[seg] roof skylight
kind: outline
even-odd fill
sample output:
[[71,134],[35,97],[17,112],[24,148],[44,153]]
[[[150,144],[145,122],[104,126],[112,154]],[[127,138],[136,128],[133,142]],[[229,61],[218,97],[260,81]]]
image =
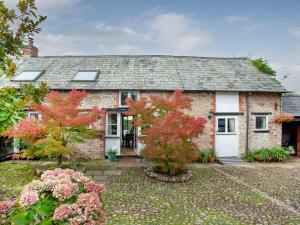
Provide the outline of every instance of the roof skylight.
[[78,71],[78,72],[74,77],[72,81],[95,81],[97,78],[99,71]]
[[13,77],[12,81],[34,81],[38,79],[40,75],[43,75],[41,74],[45,72],[42,70],[38,70],[40,71],[24,71],[14,78]]

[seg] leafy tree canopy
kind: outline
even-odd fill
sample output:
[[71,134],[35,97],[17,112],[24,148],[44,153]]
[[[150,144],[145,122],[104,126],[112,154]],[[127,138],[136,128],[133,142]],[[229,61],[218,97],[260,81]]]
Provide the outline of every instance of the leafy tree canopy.
[[80,105],[84,97],[86,97],[87,93],[83,91],[72,90],[69,94],[65,95],[58,92],[52,91],[47,95],[46,100],[47,104],[33,103],[30,108],[42,115],[42,119],[26,119],[19,121],[15,127],[9,129],[2,134],[13,138],[17,138],[21,139],[29,144],[29,148],[25,151],[26,156],[31,157],[41,157],[45,156],[50,157],[57,158],[59,164],[61,164],[62,156],[72,152],[72,148],[69,144],[79,143],[83,142],[87,138],[94,138],[96,134],[96,127],[89,127],[93,125],[102,114],[102,111],[95,107],[90,112],[82,112]]
[[192,99],[189,97],[182,94],[182,91],[177,90],[169,98],[165,96],[150,96],[149,98],[141,97],[140,100],[135,101],[130,98],[126,100],[129,107],[128,115],[135,115],[134,120],[135,126],[141,126],[145,135],[142,140],[145,145],[142,155],[148,157],[158,165],[158,171],[171,175],[179,173],[184,169],[185,164],[194,160],[197,158],[197,145],[192,141],[202,133],[207,119],[191,115],[187,111],[191,109],[192,103]]
[[250,59],[250,60],[252,64],[253,65],[260,71],[269,75],[273,77],[276,77],[276,71],[269,65],[268,61],[261,58],[257,58],[255,59]]
[[21,51],[25,37],[28,36],[32,36],[40,31],[39,25],[46,19],[46,16],[38,15],[36,13],[37,9],[35,4],[35,0],[19,0],[16,9],[10,9],[5,6],[3,1],[0,1],[0,78],[3,76],[9,77],[13,77],[15,73],[16,67],[15,63],[13,61],[13,57],[17,57],[21,55]]
[[37,88],[32,84],[21,84],[18,89],[11,87],[7,87],[0,89],[0,132],[4,131],[10,127],[16,124],[17,122],[25,117],[25,109],[28,108],[31,103],[41,103],[46,95],[49,93],[49,87],[45,83],[41,82]]

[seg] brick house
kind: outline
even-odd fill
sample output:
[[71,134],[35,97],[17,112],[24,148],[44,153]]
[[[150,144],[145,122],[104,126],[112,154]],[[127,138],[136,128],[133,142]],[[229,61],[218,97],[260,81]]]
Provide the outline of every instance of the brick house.
[[[102,130],[105,135],[101,139],[89,140],[85,143],[76,145],[76,151],[79,157],[86,158],[102,158],[110,148],[117,149],[118,155],[139,155],[143,147],[139,140],[141,133],[139,129],[132,129],[132,118],[123,114],[128,109],[124,101],[128,97],[136,98],[153,94],[170,94],[176,89],[182,89],[186,95],[191,96],[194,100],[192,109],[190,113],[207,118],[207,122],[204,132],[196,141],[200,150],[215,149],[219,156],[239,156],[249,150],[263,147],[280,146],[282,133],[281,125],[271,123],[271,117],[281,112],[281,94],[287,91],[274,79],[267,75],[260,72],[251,64],[247,58],[226,58],[204,57],[174,56],[140,56],[130,55],[118,56],[114,55],[92,56],[50,56],[38,57],[31,41],[24,52],[25,56],[16,61],[18,69],[15,78],[11,80],[4,78],[2,86],[16,86],[21,82],[30,82],[34,83],[44,81],[54,90],[65,92],[74,88],[87,91],[89,95],[82,105],[82,110],[89,110],[93,105],[107,110],[105,117],[100,121]],[[30,117],[39,117],[35,112],[29,112]]]

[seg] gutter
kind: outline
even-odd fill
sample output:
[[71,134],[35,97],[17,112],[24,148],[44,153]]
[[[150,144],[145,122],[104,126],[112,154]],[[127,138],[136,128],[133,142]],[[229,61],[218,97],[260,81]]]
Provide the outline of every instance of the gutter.
[[246,138],[245,153],[248,153],[249,151],[249,121],[250,111],[249,100],[249,96],[253,93],[249,92],[246,95]]

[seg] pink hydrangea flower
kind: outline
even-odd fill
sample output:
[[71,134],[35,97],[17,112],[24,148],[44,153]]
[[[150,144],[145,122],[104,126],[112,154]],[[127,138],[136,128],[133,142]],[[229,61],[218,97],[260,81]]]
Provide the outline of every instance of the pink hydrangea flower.
[[0,218],[5,218],[6,216],[14,205],[15,203],[16,202],[11,200],[7,200],[5,201],[0,201]]
[[51,179],[64,178],[62,177],[72,179],[78,182],[85,182],[89,181],[89,177],[88,179],[83,173],[74,171],[75,170],[69,169],[64,169],[58,168],[54,170],[49,170],[44,172],[41,176],[41,180],[45,181]]
[[71,175],[72,179],[73,179],[78,182],[82,182],[82,183],[90,181],[88,180],[90,179],[83,174],[84,173],[79,172],[75,172]]
[[84,190],[87,192],[94,192],[98,194],[99,195],[105,191],[106,189],[104,185],[102,184],[96,184],[95,182],[89,181],[87,182],[85,182],[84,185]]
[[69,182],[63,182],[59,184],[57,184],[54,188],[53,192],[53,196],[61,201],[71,198],[77,191],[78,193],[79,188],[77,184],[73,183],[71,181]]
[[76,203],[78,206],[86,210],[84,211],[87,212],[89,213],[92,212],[101,212],[102,206],[102,205],[99,198],[98,194],[94,192],[90,192],[88,193],[83,193],[79,195]]
[[69,205],[71,204],[64,204],[55,209],[53,217],[56,220],[62,221],[65,220],[72,215],[76,214],[76,213],[78,210],[78,206],[75,204]]
[[54,189],[56,185],[60,184],[61,182],[61,181],[54,179],[52,180],[46,180],[43,182],[43,186],[45,187],[43,187],[45,191],[49,191],[53,192]]
[[19,202],[19,204],[23,207],[30,206],[36,203],[39,199],[38,193],[35,191],[24,191],[21,195]]
[[24,191],[42,191],[44,188],[44,183],[42,181],[38,180],[34,180],[32,181],[24,187]]

